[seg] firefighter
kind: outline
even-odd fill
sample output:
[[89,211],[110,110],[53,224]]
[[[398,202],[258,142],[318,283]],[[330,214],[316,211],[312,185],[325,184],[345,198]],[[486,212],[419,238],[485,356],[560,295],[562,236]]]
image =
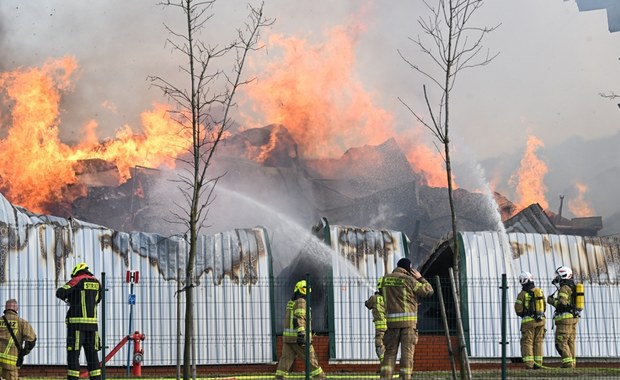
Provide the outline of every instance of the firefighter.
[[387,323],[385,317],[385,306],[383,296],[381,292],[382,284],[382,279],[379,279],[377,286],[377,290],[369,298],[365,303],[365,305],[372,313],[375,330],[375,348],[376,354],[379,359],[381,365],[383,361],[385,350],[385,346],[383,342],[383,338],[387,329]]
[[97,278],[90,272],[87,264],[82,262],[77,264],[72,271],[70,280],[56,291],[56,297],[66,302],[69,306],[65,320],[67,327],[67,359],[68,365],[67,380],[80,380],[80,356],[81,348],[84,348],[88,372],[90,379],[99,380],[101,376],[101,368],[98,353],[100,346],[98,326],[97,306],[101,300],[102,294],[102,287]]
[[296,283],[293,296],[287,304],[285,313],[283,334],[282,353],[276,370],[275,379],[284,379],[288,374],[296,358],[305,361],[306,355],[306,334],[308,334],[310,345],[309,350],[310,376],[315,379],[327,379],[322,369],[319,365],[314,349],[311,343],[312,338],[311,323],[311,314],[306,316],[306,297],[309,290],[305,280],[301,280]]
[[566,266],[559,266],[555,272],[556,276],[552,282],[558,289],[557,297],[551,295],[547,298],[547,302],[555,308],[554,318],[555,328],[555,346],[562,359],[562,368],[574,368],[576,365],[576,348],[575,344],[576,334],[576,328],[578,321],[578,317],[575,312],[574,307],[574,300],[575,284],[573,280],[573,272],[571,268]]
[[406,258],[401,258],[393,272],[383,277],[382,282],[382,292],[384,299],[386,311],[387,330],[384,337],[385,354],[381,369],[380,380],[387,380],[392,378],[399,346],[401,347],[400,372],[400,380],[408,379],[412,377],[415,346],[418,340],[417,323],[418,297],[427,297],[433,295],[433,288],[412,265],[410,260]]
[[[6,380],[14,380],[18,379],[18,370],[22,366],[24,357],[35,347],[37,337],[30,323],[18,316],[18,302],[14,299],[8,299],[5,304],[5,308],[3,317],[0,321],[0,376]],[[12,334],[8,329],[12,329]]]
[[521,338],[520,342],[522,358],[526,368],[529,369],[542,368],[543,356],[543,348],[544,338],[546,331],[545,325],[546,321],[545,314],[546,306],[543,291],[535,285],[533,276],[530,272],[524,271],[519,276],[519,281],[522,286],[514,305],[514,309],[516,313],[521,319]]

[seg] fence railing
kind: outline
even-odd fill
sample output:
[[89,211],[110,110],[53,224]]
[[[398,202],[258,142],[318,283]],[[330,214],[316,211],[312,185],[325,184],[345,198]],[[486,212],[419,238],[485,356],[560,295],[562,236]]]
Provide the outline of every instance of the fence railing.
[[[208,280],[194,286],[194,320],[196,365],[263,363],[277,362],[278,336],[282,333],[285,307],[292,294],[292,281],[261,277],[250,285],[228,280],[216,285]],[[107,351],[129,333],[129,315],[133,318],[130,328],[145,334],[146,338],[142,345],[145,351],[143,366],[177,365],[184,338],[185,294],[176,281],[165,281],[143,278],[135,287],[135,305],[128,305],[129,289],[124,277],[106,277],[105,316],[100,314],[101,324],[105,323]],[[314,332],[329,344],[329,359],[356,362],[375,362],[374,330],[371,313],[363,304],[374,290],[376,279],[344,278],[334,279],[316,276],[312,278],[311,306]],[[507,299],[502,300],[501,278],[461,282],[462,318],[468,350],[473,361],[498,363],[501,359],[501,318],[506,318],[507,361],[514,362],[519,360],[520,321],[512,308],[520,286],[516,281],[508,280]],[[64,317],[67,306],[55,297],[57,282],[40,280],[33,283],[26,281],[9,281],[0,286],[1,301],[11,298],[18,298],[21,316],[30,321],[38,335],[37,346],[27,360],[30,365],[64,365],[66,361]],[[586,306],[578,326],[578,362],[613,361],[620,359],[620,336],[616,333],[620,327],[620,284],[586,284]],[[438,300],[438,288],[436,294],[421,300],[419,319],[420,346],[416,348],[416,367],[451,368],[447,354],[424,355],[423,352],[447,352],[447,347],[436,347],[446,341]],[[456,336],[456,324],[453,298],[447,289],[450,280],[441,278],[442,289],[451,336]],[[548,305],[545,356],[552,360],[559,358],[554,346],[553,308]],[[123,350],[107,364],[114,366],[125,366],[128,352]],[[550,279],[541,279],[539,284],[548,296],[555,291]],[[342,292],[339,303],[333,302],[335,292]],[[506,302],[507,315],[502,316],[502,302]],[[433,342],[434,347],[425,347],[426,342]],[[437,289],[434,279],[429,279],[433,287]]]

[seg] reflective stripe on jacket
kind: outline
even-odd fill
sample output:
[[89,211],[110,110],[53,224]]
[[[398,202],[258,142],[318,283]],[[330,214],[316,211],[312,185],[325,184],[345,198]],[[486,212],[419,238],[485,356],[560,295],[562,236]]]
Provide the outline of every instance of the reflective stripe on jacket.
[[67,312],[65,321],[67,325],[72,325],[81,330],[90,331],[94,331],[98,329],[97,305],[101,300],[101,294],[102,290],[99,282],[91,273],[83,273],[74,277],[64,285],[57,289],[56,297],[65,300],[69,303],[69,309]]
[[393,272],[383,277],[382,282],[382,292],[385,304],[387,328],[417,327],[418,297],[425,297],[433,294],[433,288],[426,280],[422,278],[418,281],[407,271],[404,268],[396,267]]
[[[283,342],[290,343],[295,343],[298,335],[305,335],[306,331],[306,298],[300,297],[294,300],[291,300],[287,303],[284,321]],[[307,326],[311,326],[309,322]]]
[[[533,288],[530,290],[521,290],[518,295],[514,305],[514,309],[517,315],[522,318],[521,323],[524,324],[536,321],[535,316],[535,312],[534,299],[532,298]],[[544,315],[542,315],[542,319],[546,319]]]
[[387,324],[385,314],[385,305],[383,296],[379,293],[380,294],[374,293],[376,294],[371,295],[369,299],[365,302],[365,306],[372,312],[374,326],[377,331],[387,331]]
[[[18,349],[4,321],[4,319],[0,317],[0,363],[10,366],[15,366],[18,358]],[[4,315],[7,319],[17,339],[19,344],[23,345],[26,342],[32,342],[36,341],[36,335],[31,325],[25,320],[19,317],[15,311],[11,310],[5,310]]]

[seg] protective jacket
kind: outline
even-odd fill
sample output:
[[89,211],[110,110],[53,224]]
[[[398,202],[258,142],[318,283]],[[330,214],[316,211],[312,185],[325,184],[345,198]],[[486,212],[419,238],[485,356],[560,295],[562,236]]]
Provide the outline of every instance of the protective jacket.
[[[283,342],[290,343],[296,343],[299,335],[299,337],[305,337],[306,331],[311,334],[311,317],[306,319],[306,299],[302,296],[297,295],[287,303],[285,314],[283,337]],[[307,319],[309,320],[308,329],[306,329],[307,323]],[[311,342],[311,335],[309,337]]]
[[4,320],[0,316],[0,364],[4,367],[17,367],[17,363],[19,351],[16,344],[23,345],[22,355],[27,355],[35,347],[36,335],[31,325],[25,320],[19,317],[17,313],[13,310],[5,310],[4,315],[9,322],[10,326],[18,341],[17,344],[13,339]]
[[393,272],[383,277],[383,282],[382,291],[386,308],[386,319],[388,328],[400,328],[411,327],[415,328],[417,326],[418,296],[423,297],[429,296],[433,294],[433,288],[423,277],[418,282],[405,268],[397,267]]
[[384,299],[381,293],[375,293],[365,302],[365,306],[371,311],[373,317],[373,321],[376,331],[387,331],[387,324],[385,316],[385,306]]
[[83,331],[94,331],[98,330],[97,304],[101,301],[102,292],[101,283],[89,272],[85,271],[78,274],[65,284],[57,289],[56,296],[64,301],[69,303],[69,308],[67,312],[65,322],[69,325]]
[[[534,291],[535,287],[533,283],[529,283],[523,287],[518,295],[514,305],[514,309],[517,315],[522,318],[522,324],[525,324],[537,321],[536,311],[534,301]],[[545,318],[544,314],[546,309],[546,305],[543,298],[543,302],[541,302],[543,308],[542,312],[543,314],[537,319],[540,320],[544,320]]]
[[573,301],[573,294],[575,286],[574,282],[571,280],[562,280],[559,287],[557,298],[550,298],[548,303],[555,307],[554,321],[556,324],[560,323],[576,323],[576,318]]

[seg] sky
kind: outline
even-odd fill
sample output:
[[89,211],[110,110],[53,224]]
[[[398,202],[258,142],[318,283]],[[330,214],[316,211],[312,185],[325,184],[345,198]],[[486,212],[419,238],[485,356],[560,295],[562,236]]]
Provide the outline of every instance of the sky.
[[[490,64],[460,72],[451,97],[451,131],[453,141],[468,158],[477,161],[509,154],[522,154],[532,135],[548,148],[574,137],[593,139],[614,135],[620,131],[620,101],[601,98],[600,93],[620,93],[620,33],[609,33],[605,10],[579,11],[574,0],[505,0],[485,2],[472,19],[472,25],[498,28],[486,36],[482,44],[495,58]],[[266,0],[264,14],[276,22],[261,34],[266,48],[253,54],[247,66],[247,76],[254,76],[262,91],[249,89],[239,94],[239,105],[235,118],[243,129],[282,121],[274,110],[281,101],[270,86],[275,85],[274,72],[288,72],[279,79],[290,82],[306,75],[314,81],[307,94],[320,104],[310,104],[303,110],[298,98],[305,89],[287,96],[296,100],[296,110],[319,124],[330,126],[319,135],[308,135],[312,139],[338,137],[333,149],[306,148],[306,154],[338,156],[349,147],[380,143],[392,136],[416,135],[416,141],[433,149],[433,137],[415,121],[400,99],[414,109],[424,111],[422,85],[429,85],[428,80],[410,68],[399,53],[430,68],[430,63],[412,42],[421,33],[417,20],[430,14],[421,0],[394,0],[387,2],[348,0],[320,0],[306,1]],[[35,1],[3,0],[0,4],[0,72],[41,66],[50,60],[73,57],[77,65],[69,85],[62,92],[60,119],[60,137],[67,143],[81,141],[85,125],[95,119],[99,139],[111,138],[121,127],[141,130],[141,113],[164,99],[146,78],[154,75],[181,81],[179,66],[184,64],[165,41],[172,36],[164,28],[182,26],[182,18],[178,11],[152,0],[93,0]],[[247,2],[218,0],[204,36],[211,43],[223,43],[231,40],[247,15]],[[319,120],[312,111],[320,106],[328,110]]]
[[[461,72],[452,97],[455,138],[463,139],[472,152],[480,159],[523,150],[528,134],[534,134],[547,145],[554,145],[574,135],[591,138],[614,134],[620,127],[620,112],[615,102],[600,98],[599,93],[620,92],[620,33],[609,33],[605,10],[579,12],[575,2],[562,0],[535,1],[527,0],[508,0],[499,2],[486,2],[476,15],[475,25],[501,26],[483,40],[484,47],[499,55],[490,65]],[[164,42],[168,36],[163,23],[174,25],[179,13],[150,0],[118,1],[29,1],[5,0],[0,3],[1,70],[12,70],[17,67],[41,65],[46,59],[74,55],[80,68],[73,90],[65,96],[63,119],[68,127],[82,123],[90,117],[100,120],[101,130],[112,130],[125,123],[138,126],[138,114],[161,96],[146,80],[147,75],[176,75],[178,62]],[[270,0],[265,3],[265,14],[276,22],[264,35],[279,34],[304,38],[321,44],[327,30],[342,25],[351,25],[350,18],[355,16],[364,29],[355,33],[355,58],[352,64],[360,84],[371,95],[375,105],[395,115],[395,130],[410,128],[413,121],[398,97],[415,106],[420,103],[424,78],[412,71],[398,55],[398,49],[411,58],[419,53],[408,37],[418,37],[417,18],[429,14],[420,1],[391,1],[389,7],[378,2],[342,1],[300,1]],[[215,5],[214,27],[228,39],[246,15],[246,3],[241,1],[221,1]],[[263,51],[253,58],[269,61],[276,51]]]

